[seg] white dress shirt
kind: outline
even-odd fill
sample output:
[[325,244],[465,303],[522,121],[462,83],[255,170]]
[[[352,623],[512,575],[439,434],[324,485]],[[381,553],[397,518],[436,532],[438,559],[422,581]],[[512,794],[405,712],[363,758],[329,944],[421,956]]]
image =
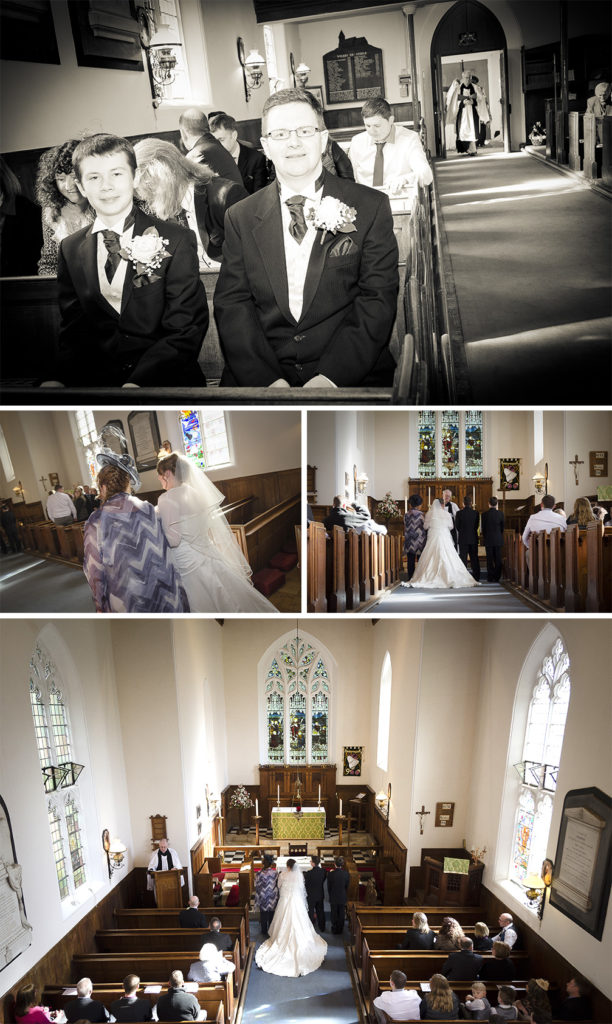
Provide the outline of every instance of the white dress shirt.
[[47,501],[47,515],[52,521],[70,516],[74,519],[78,518],[75,506],[70,496],[66,493],[60,491],[50,495]]
[[[493,942],[498,941],[503,941],[512,948],[515,944],[517,940],[517,933],[512,923],[501,930],[497,935],[493,937]],[[552,513],[559,518],[561,518],[556,513]],[[551,509],[546,511],[552,511]],[[503,938],[501,937],[503,932]]]
[[97,266],[100,291],[103,296],[120,315],[122,295],[128,264],[126,259],[122,257],[110,284],[107,278],[105,270],[108,253],[102,234],[103,231],[108,229],[117,233],[120,237],[120,245],[123,246],[132,239],[134,228],[132,224],[124,233],[123,228],[127,214],[123,213],[119,221],[109,227],[97,216],[92,227],[92,234],[97,234]]
[[374,1007],[384,1011],[394,1020],[419,1020],[421,998],[415,989],[387,990],[373,1000]]
[[533,532],[538,532],[544,530],[549,534],[552,529],[559,528],[565,533],[567,526],[565,517],[550,509],[543,509],[538,512],[530,516],[522,536],[522,541],[525,547],[529,548],[529,535]]
[[186,216],[188,224],[194,234],[196,239],[198,256],[200,270],[215,270],[221,268],[221,263],[209,257],[202,244],[195,208],[194,191],[194,186],[192,182],[188,187],[181,204]]
[[[400,125],[392,124],[390,133],[383,148],[383,185],[388,185],[411,174],[415,174],[420,185],[429,185],[433,180],[433,175],[417,133]],[[348,152],[355,174],[355,180],[359,183],[372,186],[375,160],[377,150],[376,143],[365,130],[352,138]]]

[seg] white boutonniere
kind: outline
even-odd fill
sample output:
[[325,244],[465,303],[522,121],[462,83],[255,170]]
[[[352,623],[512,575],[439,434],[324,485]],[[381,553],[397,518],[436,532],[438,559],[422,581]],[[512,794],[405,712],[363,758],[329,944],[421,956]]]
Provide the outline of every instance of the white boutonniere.
[[133,279],[134,286],[138,287],[159,279],[160,275],[154,273],[161,265],[164,259],[170,258],[170,253],[163,247],[169,244],[168,239],[161,238],[156,228],[152,226],[145,229],[142,235],[135,236],[121,248],[120,253],[121,257],[132,262],[136,273]]
[[322,231],[320,241],[322,245],[327,231],[333,234],[354,232],[358,229],[353,225],[356,218],[356,212],[355,208],[350,207],[336,198],[329,196],[325,196],[317,207],[310,209],[307,213],[307,218],[312,222],[314,227]]

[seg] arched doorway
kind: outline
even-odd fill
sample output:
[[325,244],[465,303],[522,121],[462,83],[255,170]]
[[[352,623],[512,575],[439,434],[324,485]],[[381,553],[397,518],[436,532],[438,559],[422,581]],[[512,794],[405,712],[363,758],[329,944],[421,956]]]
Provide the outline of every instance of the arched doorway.
[[496,16],[483,4],[475,0],[459,0],[441,19],[433,35],[431,46],[431,67],[433,88],[436,152],[438,156],[446,156],[447,143],[446,132],[446,94],[451,78],[465,66],[475,66],[491,105],[492,124],[501,135],[505,153],[510,151],[510,142],[506,40],[504,31]]

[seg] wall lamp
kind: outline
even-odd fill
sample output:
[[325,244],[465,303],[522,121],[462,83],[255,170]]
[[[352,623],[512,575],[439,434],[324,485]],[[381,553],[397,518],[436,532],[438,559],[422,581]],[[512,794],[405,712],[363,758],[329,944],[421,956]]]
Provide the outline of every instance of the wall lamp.
[[526,890],[526,895],[531,907],[536,910],[540,920],[542,920],[546,898],[546,890],[551,886],[554,866],[550,859],[545,859],[542,864],[540,874],[533,872],[529,873],[522,883]]
[[357,485],[359,493],[363,494],[366,491],[369,480],[368,475],[364,473],[357,476]]
[[538,472],[532,478],[536,495],[539,497],[543,496],[545,492],[545,485],[546,479],[543,474]]
[[175,50],[181,43],[164,44],[152,44],[145,48],[149,70],[153,99],[153,108],[158,108],[163,100],[165,93],[165,88],[174,82],[176,76],[177,56]]
[[121,869],[125,866],[124,861],[124,856],[127,850],[126,846],[118,838],[110,839],[110,834],[108,829],[104,829],[102,833],[102,845],[107,857],[107,865],[109,876],[109,880],[112,876],[113,872]]
[[237,49],[238,57],[243,73],[245,96],[247,102],[249,101],[252,90],[257,89],[261,86],[262,82],[263,72],[265,65],[265,60],[255,48],[250,51],[248,57],[245,57],[245,51],[243,39],[238,36],[237,43]]
[[25,496],[23,486],[21,481],[18,481],[18,485],[13,487],[12,490],[16,497],[22,496],[20,497],[25,504]]
[[375,795],[375,803],[382,815],[386,817],[387,824],[389,822],[391,791],[391,783],[388,783],[387,792],[386,794],[381,791]]
[[290,53],[290,66],[293,79],[294,87],[305,88],[311,71],[311,68],[302,61],[296,68],[293,53]]

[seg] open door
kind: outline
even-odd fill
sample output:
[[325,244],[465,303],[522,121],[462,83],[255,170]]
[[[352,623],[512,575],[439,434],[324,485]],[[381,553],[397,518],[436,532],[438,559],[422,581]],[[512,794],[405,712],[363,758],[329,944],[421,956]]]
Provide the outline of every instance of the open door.
[[436,54],[432,68],[434,116],[436,144],[436,154],[442,158],[446,158],[446,144],[445,121],[446,116],[442,74],[442,69],[441,56]]
[[508,98],[508,89],[507,66],[505,55],[505,51],[501,50],[499,54],[500,68],[501,100],[504,152],[508,153],[511,151],[510,128],[510,110]]

